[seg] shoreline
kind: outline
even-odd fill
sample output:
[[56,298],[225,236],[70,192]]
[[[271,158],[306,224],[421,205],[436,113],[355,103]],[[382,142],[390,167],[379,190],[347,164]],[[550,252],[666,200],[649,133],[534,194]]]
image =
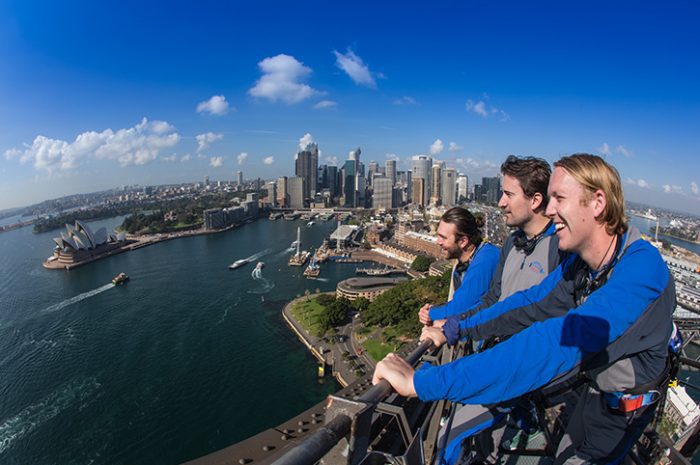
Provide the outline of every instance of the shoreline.
[[235,224],[222,229],[210,230],[198,229],[174,233],[160,233],[148,235],[128,235],[126,239],[127,243],[121,246],[99,254],[84,260],[68,264],[60,263],[56,260],[49,261],[48,258],[42,262],[42,266],[47,269],[62,270],[69,270],[108,257],[135,250],[162,242],[181,238],[220,233],[234,229],[243,224]]

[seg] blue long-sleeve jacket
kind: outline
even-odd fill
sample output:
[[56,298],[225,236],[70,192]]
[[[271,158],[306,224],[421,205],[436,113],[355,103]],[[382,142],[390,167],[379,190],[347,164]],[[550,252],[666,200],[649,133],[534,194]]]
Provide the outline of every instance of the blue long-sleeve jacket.
[[515,398],[575,372],[586,371],[600,390],[609,392],[631,390],[656,380],[664,372],[672,323],[671,315],[675,307],[675,290],[672,278],[658,251],[646,241],[640,239],[638,231],[634,228],[624,236],[622,249],[616,263],[604,285],[590,294],[582,305],[576,307],[576,288],[574,281],[582,262],[577,256],[570,257],[561,264],[559,271],[552,274],[539,285],[514,295],[495,305],[490,320],[486,312],[482,323],[468,330],[480,335],[489,333],[514,334],[511,338],[484,352],[460,359],[447,365],[419,369],[414,376],[414,385],[419,398],[426,400],[448,399],[456,402],[488,404]]
[[489,288],[490,283],[498,264],[500,251],[499,248],[489,243],[481,243],[475,252],[471,262],[462,277],[461,284],[455,292],[451,300],[445,304],[438,306],[431,307],[429,314],[432,320],[446,319],[447,316],[460,313],[466,308],[470,308],[478,304],[482,296],[486,293]]

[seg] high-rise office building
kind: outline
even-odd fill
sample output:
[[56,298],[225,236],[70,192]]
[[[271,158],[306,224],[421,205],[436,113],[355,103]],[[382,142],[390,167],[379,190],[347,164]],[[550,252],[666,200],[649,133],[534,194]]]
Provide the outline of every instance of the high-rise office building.
[[442,168],[440,164],[434,163],[431,169],[431,195],[429,203],[436,206],[442,204],[441,194],[442,192]]
[[457,180],[457,194],[458,202],[463,202],[468,200],[469,194],[468,176],[464,174],[459,174]]
[[236,172],[237,186],[238,186],[242,188],[243,184],[243,175],[242,171],[238,171]]
[[392,185],[397,183],[397,167],[396,160],[387,160],[385,164],[385,173],[386,177],[390,179],[392,183]]
[[493,204],[497,204],[501,196],[500,177],[482,177],[482,194],[486,203]]
[[327,187],[330,192],[332,197],[338,197],[340,194],[338,167],[331,165],[326,168],[327,183]]
[[318,145],[313,142],[307,144],[304,148],[297,153],[295,161],[295,174],[296,176],[304,179],[304,199],[308,199],[313,198],[317,191],[318,163]]
[[456,178],[457,174],[455,168],[446,168],[442,170],[441,177],[441,198],[442,204],[446,207],[453,207],[456,203]]
[[305,179],[301,177],[291,177],[287,179],[287,190],[289,198],[289,207],[295,209],[300,209],[305,207],[305,199],[304,195],[305,185]]
[[277,205],[282,208],[286,208],[289,207],[289,201],[288,188],[287,184],[288,178],[285,175],[277,179]]
[[412,198],[411,202],[417,206],[426,206],[426,201],[424,196],[426,191],[425,186],[426,181],[423,177],[412,178]]
[[372,204],[372,208],[388,210],[388,209],[394,208],[393,201],[393,185],[391,181],[387,176],[375,175],[374,178]]
[[265,187],[267,191],[267,200],[273,207],[277,205],[277,201],[276,184],[274,181],[271,181],[266,183]]
[[[424,155],[419,155],[412,157],[412,170],[413,187],[415,187],[415,180],[419,178],[423,179],[423,191],[418,197],[423,199],[423,203],[420,205],[425,205],[425,202],[430,199],[430,174],[432,163],[432,159]],[[416,199],[416,193],[413,191],[413,198]]]
[[368,185],[372,186],[373,184],[373,176],[378,173],[378,165],[376,161],[372,161],[368,164],[367,181]]

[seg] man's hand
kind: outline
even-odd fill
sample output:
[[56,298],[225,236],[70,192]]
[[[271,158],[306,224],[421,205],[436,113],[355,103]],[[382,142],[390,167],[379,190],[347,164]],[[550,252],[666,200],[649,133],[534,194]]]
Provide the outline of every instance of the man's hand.
[[372,382],[375,386],[380,380],[385,379],[389,382],[396,392],[405,397],[417,397],[413,382],[414,369],[403,359],[393,353],[389,353],[384,359],[377,364],[373,375]]
[[438,328],[442,328],[445,324],[447,321],[447,319],[443,319],[439,320],[434,320],[432,326]]
[[447,341],[442,329],[434,326],[430,327],[424,327],[420,337],[420,341],[431,340],[436,347],[440,347]]
[[430,326],[434,323],[430,317],[429,313],[431,306],[430,304],[425,304],[420,308],[419,313],[419,319],[420,323],[426,326]]

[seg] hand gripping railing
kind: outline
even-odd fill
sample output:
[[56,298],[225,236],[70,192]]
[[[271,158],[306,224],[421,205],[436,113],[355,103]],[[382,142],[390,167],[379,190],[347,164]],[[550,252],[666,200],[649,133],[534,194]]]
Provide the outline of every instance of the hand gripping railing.
[[[340,397],[329,396],[326,414],[326,424],[285,454],[275,461],[272,465],[311,465],[317,462],[343,438],[352,432],[349,443],[348,460],[348,465],[356,465],[365,455],[368,445],[368,438],[373,408],[394,391],[391,386],[386,380],[382,380],[364,394],[353,400],[344,399]],[[428,340],[423,342],[412,352],[405,359],[408,364],[415,366],[425,352],[432,347],[432,342]]]

